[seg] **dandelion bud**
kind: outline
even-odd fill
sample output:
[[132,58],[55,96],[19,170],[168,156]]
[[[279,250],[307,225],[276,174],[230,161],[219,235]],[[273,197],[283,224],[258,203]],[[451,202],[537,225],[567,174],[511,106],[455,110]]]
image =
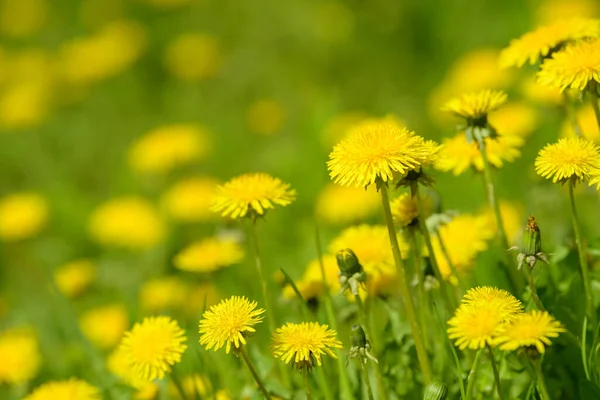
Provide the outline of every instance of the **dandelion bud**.
[[543,253],[541,243],[541,235],[539,227],[537,226],[534,216],[530,215],[525,228],[522,240],[520,251],[517,257],[519,270],[524,262],[528,264],[530,268],[533,268],[538,260],[548,263],[547,256]]
[[351,348],[348,354],[348,359],[355,359],[364,364],[366,364],[368,360],[378,363],[378,361],[370,352],[371,347],[369,342],[366,337],[364,330],[361,325],[353,325],[351,335],[350,333]]
[[443,383],[439,382],[435,382],[430,384],[425,388],[423,400],[445,400],[447,396],[448,392],[447,386]]
[[363,271],[361,266],[355,253],[351,249],[347,248],[339,251],[336,255],[337,263],[340,270],[342,274],[348,277]]
[[353,347],[365,347],[367,346],[367,342],[366,335],[362,326],[358,325],[353,325],[352,330],[350,337],[351,345]]

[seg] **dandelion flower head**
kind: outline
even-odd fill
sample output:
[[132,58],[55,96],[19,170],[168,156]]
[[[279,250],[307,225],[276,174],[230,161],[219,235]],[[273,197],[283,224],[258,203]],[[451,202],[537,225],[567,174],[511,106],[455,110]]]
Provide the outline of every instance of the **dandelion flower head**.
[[179,269],[187,271],[205,273],[212,272],[224,267],[239,263],[244,258],[244,251],[241,245],[236,241],[229,239],[215,237],[211,237],[191,244],[175,256],[174,261],[174,265]]
[[[391,209],[394,220],[399,227],[406,227],[416,223],[419,215],[417,200],[409,193],[403,193],[403,194],[391,201]],[[433,212],[433,203],[431,198],[427,196],[422,196],[424,216],[426,218]]]
[[467,348],[472,349],[479,349],[493,344],[493,340],[505,320],[502,314],[498,312],[493,308],[484,304],[478,303],[477,305],[465,306],[461,306],[456,310],[454,315],[448,322],[449,327],[448,332],[449,338],[455,341],[455,345],[462,350]]
[[499,109],[489,114],[488,119],[490,125],[494,127],[501,136],[514,136],[525,137],[530,135],[536,127],[539,119],[536,109],[524,103],[520,102],[508,103]]
[[168,310],[177,310],[184,306],[187,300],[188,290],[188,285],[182,279],[177,276],[163,276],[145,281],[139,292],[139,302],[143,311],[154,313],[159,313]]
[[94,345],[101,349],[110,349],[117,345],[120,341],[124,333],[129,326],[129,317],[126,308],[120,304],[114,304],[91,309],[83,313],[79,321],[82,332]]
[[[600,144],[600,128],[597,122],[594,111],[591,105],[586,105],[577,111],[575,116],[578,124],[581,130],[582,137],[595,143],[596,144]],[[561,133],[561,137],[566,137],[573,138],[577,136],[573,129],[573,124],[570,120],[565,120],[562,126]]]
[[108,370],[123,381],[128,385],[135,389],[134,400],[151,400],[155,399],[159,388],[157,382],[148,381],[140,378],[132,368],[128,356],[122,347],[118,347],[110,353],[106,361],[106,365]]
[[510,321],[518,314],[523,312],[523,304],[511,294],[505,290],[487,286],[480,286],[469,289],[462,299],[462,304],[468,307],[472,306],[476,307],[481,304],[485,304],[496,310],[496,312],[502,315],[504,320]]
[[211,219],[215,215],[210,211],[210,207],[218,182],[212,178],[204,177],[195,177],[182,180],[174,184],[162,197],[162,205],[170,216],[176,221],[186,223],[204,222]]
[[230,352],[232,345],[237,349],[246,343],[246,338],[247,334],[255,332],[253,326],[261,321],[263,317],[260,314],[264,313],[265,309],[256,309],[257,303],[249,301],[246,297],[233,296],[220,302],[219,304],[213,306],[203,314],[203,318],[200,322],[199,326],[201,335],[200,344],[206,346],[207,350],[213,349],[216,351],[226,345],[226,353]]
[[39,348],[39,344],[36,334],[29,328],[19,327],[17,328],[10,328],[0,332],[0,358],[2,361],[0,364],[0,383],[6,383],[10,385],[17,385],[22,384],[34,378],[37,374],[41,364],[41,354]]
[[186,338],[183,330],[178,326],[177,322],[166,316],[145,318],[141,323],[136,323],[132,329],[125,333],[121,346],[127,357],[134,372],[142,379],[146,380],[163,379],[166,373],[170,372],[172,365],[180,362],[182,354],[187,347],[184,343]]
[[363,221],[377,212],[381,205],[381,201],[380,197],[372,187],[367,189],[343,186],[332,183],[328,183],[323,189],[318,196],[316,203],[316,213],[320,220],[327,223],[339,225]]
[[539,353],[543,354],[546,347],[551,345],[551,338],[557,338],[560,332],[566,332],[560,322],[555,320],[548,312],[544,311],[533,310],[516,316],[510,323],[504,324],[498,332],[495,342],[501,350],[511,351],[523,347],[535,347]]
[[480,90],[482,91],[466,93],[459,97],[454,98],[448,101],[442,108],[442,110],[466,119],[470,123],[476,124],[481,120],[487,117],[487,114],[497,109],[507,101],[507,94],[499,90]]
[[44,198],[34,193],[14,193],[5,196],[0,199],[0,240],[9,241],[14,241],[23,240],[35,236],[43,229],[47,222],[48,218],[48,207]]
[[537,76],[540,83],[545,85],[563,90],[570,88],[582,91],[591,83],[600,84],[600,38],[588,41],[581,41],[568,45],[565,49],[553,54],[552,58],[545,60],[541,66]]
[[212,36],[206,34],[196,33],[184,33],[173,40],[167,47],[164,57],[164,64],[168,72],[175,77],[181,80],[191,82],[196,82],[214,76],[218,71],[221,65],[222,57],[220,49],[217,40]]
[[82,294],[94,281],[96,277],[96,267],[93,261],[86,259],[80,259],[71,261],[56,268],[54,272],[54,279],[58,290],[66,296],[71,298]]
[[99,389],[82,380],[71,378],[72,379],[61,381],[53,381],[43,384],[35,389],[31,394],[24,398],[24,400],[51,400],[55,399],[74,400],[101,400],[102,398]]
[[535,161],[535,168],[537,173],[541,176],[547,179],[551,179],[555,183],[559,182],[563,183],[570,179],[581,181],[588,179],[591,172],[600,168],[600,148],[591,142],[578,136],[577,138],[560,138],[557,143],[548,145],[541,149]]

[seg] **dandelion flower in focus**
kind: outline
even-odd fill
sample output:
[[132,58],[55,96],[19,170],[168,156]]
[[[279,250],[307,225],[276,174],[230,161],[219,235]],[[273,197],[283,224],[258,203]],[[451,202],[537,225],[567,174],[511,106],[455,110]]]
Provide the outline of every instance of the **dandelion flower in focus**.
[[[416,224],[419,214],[417,200],[409,193],[404,193],[392,201],[390,205],[395,223],[401,228]],[[422,198],[424,210],[424,217],[427,218],[431,213],[433,209],[433,203],[430,197],[424,195]]]
[[[315,259],[309,263],[301,278],[295,282],[296,285],[303,298],[307,300],[318,298],[325,293],[325,287],[321,270],[321,262],[323,263],[323,267],[325,274],[325,282],[331,292],[337,292],[339,289],[339,270],[335,256],[331,255],[324,255],[321,260]],[[295,300],[296,296],[291,286],[286,286],[283,292],[284,297]]]
[[520,67],[527,63],[532,65],[538,62],[539,59],[546,57],[558,48],[568,42],[586,38],[594,38],[600,36],[600,21],[595,19],[577,18],[563,19],[556,21],[552,24],[540,27],[533,31],[525,34],[518,39],[512,40],[507,48],[503,50],[500,56],[500,64],[502,68],[512,67],[513,66]]
[[152,279],[145,282],[140,289],[139,294],[139,301],[141,308],[147,312],[158,313],[168,310],[175,310],[184,306],[187,300],[188,290],[188,286],[183,280],[176,276],[164,276],[158,278]]
[[51,4],[46,0],[0,0],[0,33],[5,36],[16,38],[25,38],[37,34],[44,26],[48,19]]
[[126,332],[121,345],[135,373],[141,378],[145,380],[163,379],[166,373],[170,372],[172,366],[180,361],[182,354],[187,347],[184,343],[186,338],[182,329],[178,326],[177,322],[166,316],[144,318],[143,323],[136,323],[130,331]]
[[94,281],[96,277],[96,266],[91,260],[83,259],[75,260],[60,266],[54,270],[54,277],[55,283],[59,291],[64,295],[70,298],[76,297],[84,292]]
[[577,138],[560,138],[557,143],[548,145],[539,151],[538,155],[535,161],[536,172],[541,176],[547,179],[552,179],[553,183],[559,182],[563,183],[570,179],[577,181],[589,180],[590,172],[600,168],[600,148],[591,142],[578,136]]
[[82,380],[71,378],[72,379],[61,381],[53,381],[43,384],[35,389],[30,395],[26,396],[23,400],[52,400],[56,399],[83,400],[101,400],[102,398],[99,389]]
[[199,325],[199,331],[201,335],[200,344],[206,347],[207,350],[213,349],[216,351],[224,346],[226,347],[226,353],[229,353],[233,344],[234,351],[246,344],[246,336],[256,331],[253,326],[260,322],[264,318],[260,314],[264,313],[265,309],[256,309],[257,302],[250,302],[246,297],[233,296],[211,307],[204,313]]
[[536,127],[539,117],[535,109],[524,103],[510,103],[505,105],[501,108],[489,114],[488,119],[490,125],[494,127],[500,135],[507,136],[513,136],[526,137],[530,135]]
[[96,346],[101,349],[108,349],[112,348],[118,344],[129,325],[129,319],[127,311],[123,305],[119,304],[115,304],[96,308],[89,310],[82,314],[79,321],[81,330],[84,335],[89,340]]
[[509,323],[503,325],[497,334],[495,342],[501,350],[511,351],[523,347],[535,347],[539,353],[543,354],[546,347],[551,345],[551,338],[556,338],[562,332],[566,331],[563,327],[560,322],[555,320],[549,313],[544,311],[533,310],[517,316]]
[[117,347],[108,357],[106,363],[107,369],[113,374],[121,379],[128,385],[135,389],[135,393],[133,395],[133,400],[151,400],[155,399],[159,389],[157,382],[150,382],[139,377],[132,368],[127,354],[122,347]]
[[134,250],[143,250],[153,247],[164,239],[165,233],[165,228],[154,206],[145,199],[136,197],[123,197],[110,200],[96,208],[91,215],[88,224],[88,230],[92,238],[97,242],[103,245],[119,247]]
[[7,241],[18,241],[36,236],[46,225],[48,217],[48,207],[44,198],[34,193],[13,193],[0,198],[0,240]]
[[[575,117],[579,126],[581,129],[581,133],[584,138],[593,142],[596,144],[600,144],[600,128],[591,105],[587,105],[578,110]],[[573,129],[573,123],[567,120],[565,120],[562,126],[561,132],[561,136],[572,138],[576,137],[576,134]]]
[[329,183],[320,193],[316,201],[316,214],[321,221],[332,224],[344,224],[362,221],[376,213],[379,209],[381,202],[380,196],[372,189],[367,189],[343,186],[331,183]]
[[327,354],[336,360],[337,357],[333,349],[342,348],[342,343],[336,339],[336,331],[332,330],[328,326],[313,322],[304,322],[299,324],[293,323],[288,323],[276,330],[272,337],[272,341],[273,355],[286,363],[293,361],[293,365],[299,369],[311,369],[316,361],[317,365],[321,366],[321,356]]
[[505,103],[507,99],[507,93],[497,90],[482,90],[482,91],[463,94],[462,96],[451,99],[442,107],[442,110],[453,114],[459,117],[465,118],[468,122],[477,125],[479,121],[487,117],[487,114],[497,109]]
[[583,41],[568,45],[565,49],[553,54],[552,58],[545,60],[541,66],[537,76],[540,83],[545,85],[563,90],[570,88],[582,91],[587,88],[590,83],[600,84],[600,39],[596,39],[589,41]]
[[204,222],[211,219],[213,215],[209,208],[218,183],[216,180],[206,177],[196,177],[182,180],[174,184],[164,195],[162,199],[162,204],[171,217],[176,221],[185,223]]
[[234,240],[215,237],[205,239],[191,244],[176,255],[173,262],[177,268],[185,271],[209,273],[228,266],[239,263],[244,258],[244,252],[242,246]]
[[0,383],[5,383],[11,385],[16,385],[23,384],[36,376],[40,367],[41,361],[41,355],[38,340],[34,332],[29,328],[20,327],[8,329],[0,332],[0,358],[2,361],[0,364]]
[[164,174],[177,167],[204,159],[210,151],[210,135],[205,129],[199,126],[188,124],[176,124],[174,125],[165,125],[155,128],[136,140],[132,145],[129,152],[129,163],[136,172],[150,174]]
[[269,209],[274,208],[275,205],[286,206],[295,200],[296,196],[295,190],[290,189],[290,185],[265,173],[249,173],[233,178],[224,184],[217,187],[211,208],[213,212],[219,213],[224,217],[229,217],[233,219],[242,218],[248,215],[253,217],[257,215],[262,215]]
[[462,303],[466,306],[476,306],[479,304],[487,304],[493,308],[495,307],[499,313],[504,313],[506,321],[514,318],[514,316],[523,312],[523,304],[511,294],[505,290],[487,286],[479,286],[474,288],[469,289],[463,298]]
[[175,77],[182,80],[196,82],[214,76],[220,68],[222,56],[219,47],[215,38],[209,35],[194,33],[185,33],[175,38],[169,45],[166,50],[164,58],[164,63],[167,70]]

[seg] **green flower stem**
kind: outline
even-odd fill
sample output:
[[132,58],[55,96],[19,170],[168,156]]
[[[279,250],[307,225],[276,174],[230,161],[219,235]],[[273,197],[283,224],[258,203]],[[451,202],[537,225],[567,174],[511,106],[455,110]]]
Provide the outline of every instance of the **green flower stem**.
[[419,313],[420,323],[422,328],[422,332],[425,342],[428,343],[430,337],[427,329],[428,325],[427,310],[428,310],[425,298],[425,293],[423,272],[421,271],[420,262],[418,254],[418,246],[415,233],[413,229],[409,228],[408,233],[409,243],[411,248],[410,252],[413,260],[414,270],[417,277],[417,293],[419,305],[418,309]]
[[468,378],[466,393],[466,399],[471,400],[474,386],[476,379],[478,370],[481,360],[483,352],[485,348],[481,348],[476,354],[475,359],[472,365]]
[[495,381],[498,395],[500,399],[501,400],[505,399],[504,398],[502,392],[500,376],[498,367],[494,357],[494,355],[492,347],[488,344],[487,347],[489,351]]
[[596,327],[596,315],[594,307],[593,296],[589,274],[589,268],[587,260],[586,253],[581,233],[579,221],[575,204],[574,193],[574,181],[570,180],[568,184],[569,188],[570,206],[573,226],[575,233],[575,237],[579,255],[579,261],[586,299],[586,310],[593,327]]
[[549,392],[548,392],[541,367],[541,360],[537,361],[531,361],[533,365],[535,371],[538,390],[541,400],[550,400]]
[[241,355],[249,369],[264,396],[266,400],[271,400],[271,396],[266,389],[262,381],[258,375],[256,370],[253,364],[249,358],[245,351],[244,346],[239,346],[239,354]]
[[583,136],[582,131],[576,116],[574,112],[573,105],[568,95],[567,91],[563,91],[563,95],[567,117],[577,137]]
[[370,379],[364,362],[360,361],[361,372],[362,372],[364,382],[365,382],[367,392],[369,400],[374,400],[374,398],[370,382]]
[[[488,197],[488,201],[494,213],[497,225],[497,228],[503,250],[508,250],[509,244],[506,232],[504,228],[500,207],[495,191],[491,173],[491,169],[487,155],[485,140],[481,140],[479,143],[479,147],[482,158],[484,178],[487,190]],[[509,278],[516,293],[521,294],[524,288],[524,283],[522,277],[516,267],[514,259],[507,252],[507,262],[506,266]]]
[[304,385],[306,396],[306,400],[312,400],[312,396],[308,374],[308,370],[306,368],[301,371],[303,378]]
[[600,128],[600,107],[598,103],[598,84],[595,84],[591,86],[589,91],[590,95],[590,101],[595,114],[596,118],[599,128]]
[[422,216],[424,215],[423,204],[422,198],[420,192],[418,183],[414,185],[414,192],[417,200],[418,218],[419,225],[427,248],[435,276],[440,285],[440,291],[444,300],[445,305],[448,307],[448,311],[451,316],[456,308],[456,298],[452,295],[451,289],[447,281],[442,277],[433,248],[430,235],[425,220]]
[[181,400],[187,400],[187,397],[184,389],[180,379],[179,378],[175,370],[176,369],[173,369],[170,374],[171,379],[173,383],[176,388]]
[[413,300],[411,296],[411,292],[407,284],[404,266],[400,251],[396,232],[391,211],[388,190],[387,186],[384,182],[379,188],[381,193],[383,207],[391,246],[398,274],[398,278],[400,286],[400,293],[403,299],[406,310],[406,314],[410,324],[416,349],[421,371],[423,375],[424,384],[427,385],[432,382],[432,375],[427,352],[424,343],[420,327],[416,318]]
[[532,298],[538,309],[542,311],[546,311],[546,310],[537,293],[537,291],[534,283],[533,274],[531,269],[529,265],[525,265],[524,268],[526,273],[529,286],[531,293]]
[[461,292],[465,292],[465,286],[463,281],[455,267],[451,259],[448,251],[442,238],[439,232],[435,236],[437,237],[438,243],[446,261],[453,275],[458,283],[459,288]]

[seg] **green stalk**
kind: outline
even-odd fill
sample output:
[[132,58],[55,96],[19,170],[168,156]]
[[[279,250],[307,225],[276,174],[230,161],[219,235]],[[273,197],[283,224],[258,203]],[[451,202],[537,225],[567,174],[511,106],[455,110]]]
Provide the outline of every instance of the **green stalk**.
[[362,372],[364,382],[365,382],[367,392],[369,400],[374,400],[374,398],[371,386],[369,377],[364,362],[360,361],[361,372]]
[[492,367],[498,395],[500,399],[501,400],[503,400],[503,396],[502,392],[500,376],[498,367],[494,357],[493,351],[492,347],[488,344],[487,347],[489,351],[491,360]]
[[256,370],[253,364],[246,353],[243,346],[239,346],[239,352],[244,360],[260,389],[264,396],[266,400],[271,400],[271,396],[266,389],[262,381],[258,375]]
[[570,180],[568,184],[569,188],[570,206],[573,226],[575,233],[576,244],[578,248],[580,268],[586,297],[586,309],[591,322],[592,326],[596,327],[596,323],[597,321],[594,307],[593,296],[589,274],[589,268],[587,260],[586,253],[581,233],[579,221],[575,204],[574,193],[574,181]]
[[302,371],[302,373],[304,385],[306,396],[306,400],[312,400],[312,395],[310,387],[310,384],[308,376],[308,371],[305,367]]
[[572,103],[568,95],[567,91],[563,91],[563,96],[565,103],[565,108],[568,119],[577,137],[583,137],[582,131],[575,114],[572,105]]
[[528,281],[529,287],[531,292],[532,298],[538,309],[542,311],[546,311],[546,310],[537,293],[537,291],[534,283],[533,274],[531,269],[529,265],[525,265],[524,269],[525,269]]
[[589,91],[590,95],[590,101],[596,117],[596,119],[600,130],[600,108],[598,102],[598,84],[595,84],[591,86]]
[[478,370],[481,360],[483,352],[485,348],[480,348],[477,353],[468,377],[467,380],[466,399],[471,400],[474,386],[476,379]]
[[427,305],[425,299],[424,278],[421,270],[418,252],[418,247],[414,231],[414,230],[408,227],[408,236],[411,249],[411,254],[414,265],[414,271],[417,276],[418,285],[417,290],[418,301],[419,305],[418,309],[419,313],[420,323],[422,327],[422,332],[425,342],[428,343],[430,337],[427,330]]
[[400,287],[400,293],[403,299],[406,310],[406,314],[410,324],[416,349],[421,371],[423,375],[423,380],[425,385],[431,384],[432,379],[432,375],[427,352],[424,343],[420,327],[417,321],[415,313],[414,305],[410,290],[407,284],[404,266],[400,251],[396,232],[391,211],[387,185],[383,182],[380,186],[381,197],[391,246],[398,274],[398,278]]
[[540,395],[541,400],[550,400],[549,392],[548,391],[545,382],[541,367],[541,361],[531,361],[534,367],[537,379],[538,394]]
[[[485,139],[484,139],[479,142],[479,149],[482,157],[484,178],[487,190],[489,204],[493,210],[495,217],[499,236],[503,250],[508,250],[509,244],[503,222],[499,203],[496,195],[491,173],[491,169],[487,155]],[[522,277],[517,269],[513,258],[505,251],[507,254],[507,262],[506,267],[510,281],[516,293],[521,294],[524,288],[524,285]]]

